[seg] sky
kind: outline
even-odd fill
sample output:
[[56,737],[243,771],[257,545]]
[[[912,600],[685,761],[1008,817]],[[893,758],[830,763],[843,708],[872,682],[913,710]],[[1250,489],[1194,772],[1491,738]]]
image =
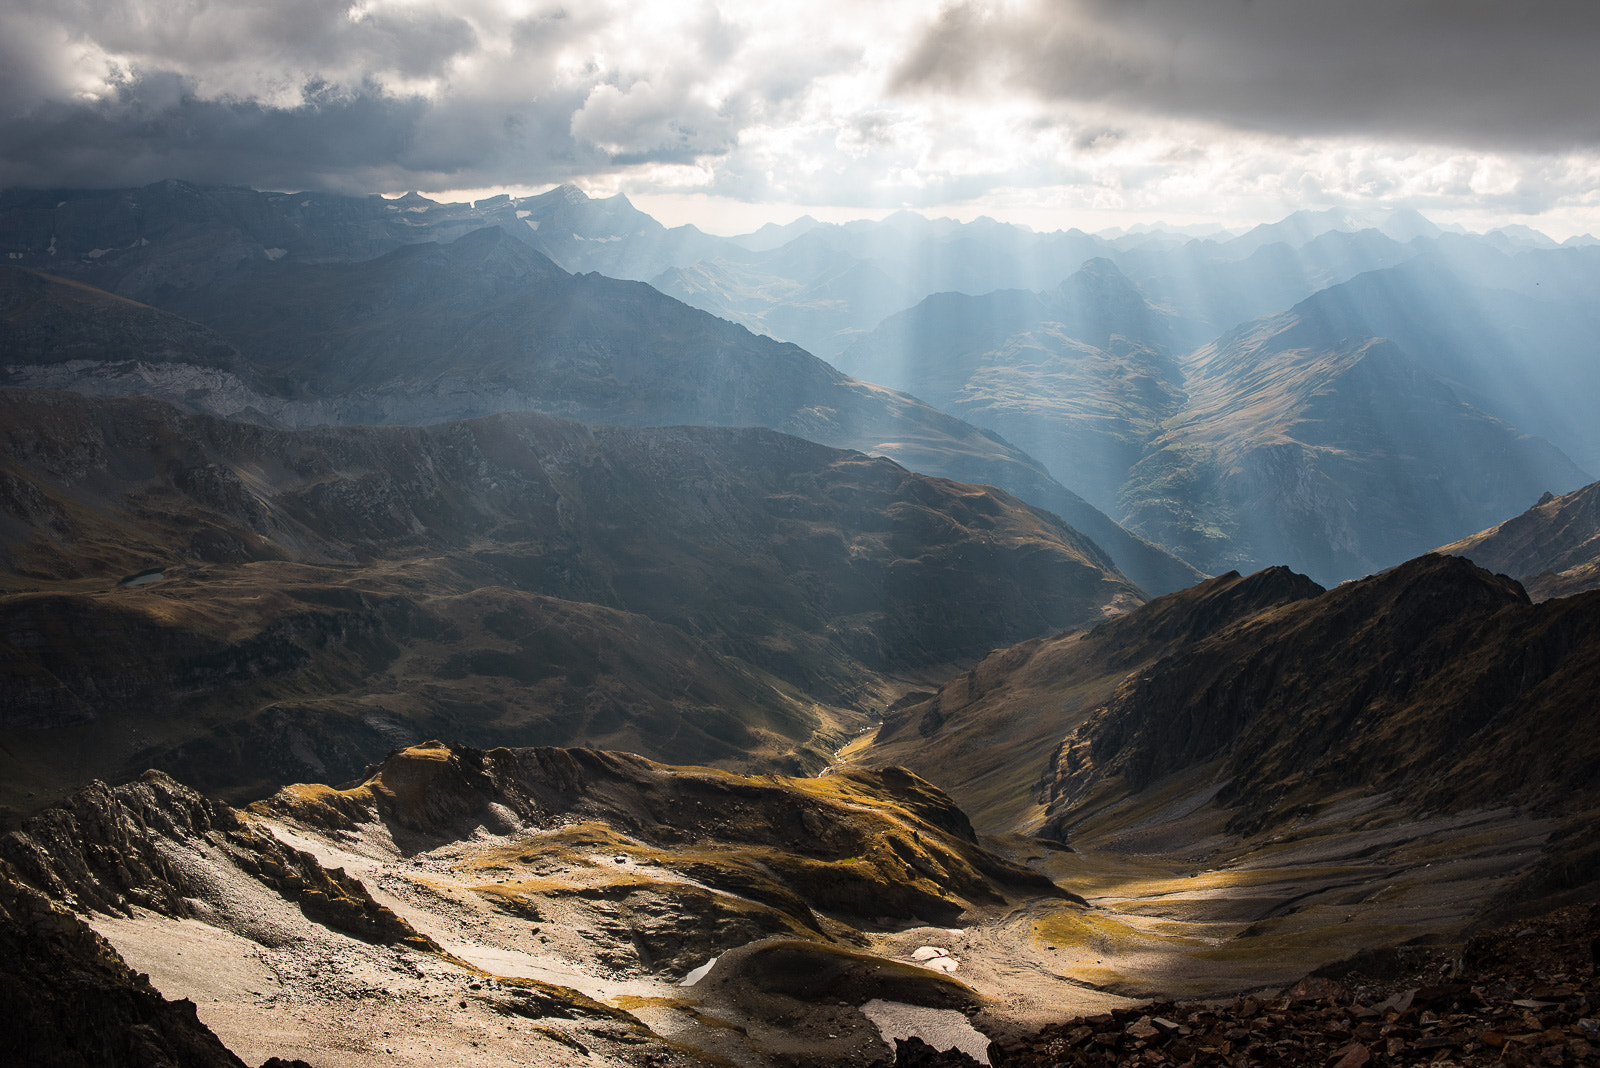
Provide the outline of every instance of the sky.
[[622,192],[657,217],[729,234],[808,213],[834,221],[900,210],[1092,230],[1159,220],[1178,225],[1249,225],[1301,209],[1406,207],[1477,230],[1518,222],[1560,237],[1600,230],[1600,10],[1595,0],[1338,0],[1012,0],[930,3],[913,0],[813,0],[805,4],[630,0],[6,0],[0,11],[0,186],[132,186],[171,177],[272,189],[391,193],[415,189],[449,200],[575,184],[596,196]]

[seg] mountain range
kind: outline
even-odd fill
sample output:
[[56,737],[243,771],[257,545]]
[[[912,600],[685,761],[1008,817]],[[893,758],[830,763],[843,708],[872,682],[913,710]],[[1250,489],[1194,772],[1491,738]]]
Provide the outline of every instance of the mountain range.
[[[1585,401],[1593,370],[1582,342],[1585,307],[1575,295],[1546,298],[1482,289],[1418,259],[1317,292],[1285,312],[1249,321],[1190,351],[1177,343],[1184,321],[1155,303],[1109,260],[1097,258],[1052,292],[936,295],[886,320],[837,358],[844,369],[912,393],[1020,444],[1121,522],[1209,573],[1283,563],[1328,582],[1360,577],[1519,510],[1542,492],[1571,490],[1590,478],[1555,441],[1581,456],[1593,454]],[[1578,290],[1586,267],[1573,262],[1551,268],[1552,289]],[[1542,269],[1518,262],[1518,277],[1530,278]],[[1538,331],[1511,325],[1543,315]],[[1513,268],[1495,263],[1501,282]]]
[[566,189],[468,204],[166,184],[136,190],[0,192],[0,1015],[0,1056],[28,1064],[361,1065],[414,1060],[668,1066],[1285,1063],[1580,1062],[1593,1058],[1593,963],[1545,944],[1595,933],[1597,611],[1592,248],[1516,230],[1468,236],[1409,213],[1306,213],[1244,233],[1039,234],[989,221],[799,222],[733,238],[662,226],[625,201]]
[[[523,408],[587,420],[768,426],[832,445],[888,454],[919,471],[997,485],[1055,512],[1101,544],[1133,579],[1155,594],[1177,590],[1207,572],[1285,563],[1330,583],[1393,564],[1591,480],[1600,452],[1583,400],[1593,391],[1591,294],[1600,250],[1511,231],[1479,236],[1447,231],[1414,214],[1305,213],[1235,236],[1038,234],[986,220],[962,224],[901,213],[877,223],[799,223],[733,239],[662,226],[619,197],[596,201],[573,189],[454,205],[422,199],[260,193],[171,182],[126,192],[9,192],[0,197],[0,245],[12,265],[59,274],[209,324],[277,394],[126,367],[147,389],[216,400],[216,411],[288,423],[427,422]],[[660,289],[781,340],[802,342],[868,381],[908,391],[968,424],[847,379],[819,362],[612,279],[652,279]],[[1434,398],[1417,425],[1367,440],[1375,394],[1404,387]],[[106,368],[44,371],[24,349],[4,360],[12,383],[110,391]],[[1290,360],[1302,394],[1254,396],[1248,366]],[[719,388],[686,394],[676,353],[708,361]],[[1252,427],[1239,447],[1218,439],[1217,425]],[[1389,502],[1365,515],[1366,494]]]

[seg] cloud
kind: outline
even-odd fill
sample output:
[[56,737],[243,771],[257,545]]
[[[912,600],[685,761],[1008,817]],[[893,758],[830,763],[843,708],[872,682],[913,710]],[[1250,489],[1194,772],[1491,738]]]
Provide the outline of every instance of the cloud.
[[996,5],[969,0],[946,7],[909,48],[894,78],[901,90],[1026,92],[1046,100],[1109,105],[1135,113],[1197,119],[1239,129],[1297,136],[1361,136],[1501,150],[1558,151],[1600,144],[1600,117],[1592,104],[1600,95],[1600,7],[1589,0],[1552,0],[1529,6],[1486,0],[1046,0]]
[[639,163],[687,161],[728,150],[738,133],[730,119],[735,109],[693,72],[715,72],[738,47],[738,32],[709,6],[699,10],[655,9],[654,15],[625,2],[586,4],[575,14],[555,4],[508,6],[489,0],[446,5],[406,0],[65,0],[18,0],[0,13],[0,185],[130,185],[168,176],[294,188],[385,189],[563,181]]
[[1073,211],[1211,214],[1236,221],[1358,199],[1485,211],[1599,213],[1600,121],[1590,115],[1600,82],[1595,54],[1600,6],[1555,0],[1522,9],[1470,0],[977,0],[937,8],[927,0],[816,0],[804,6],[742,0],[11,0],[0,7],[0,185],[128,187],[168,176],[276,188],[371,191],[533,188],[573,180],[600,192],[694,192],[747,202],[882,208],[1051,204],[1069,226]]

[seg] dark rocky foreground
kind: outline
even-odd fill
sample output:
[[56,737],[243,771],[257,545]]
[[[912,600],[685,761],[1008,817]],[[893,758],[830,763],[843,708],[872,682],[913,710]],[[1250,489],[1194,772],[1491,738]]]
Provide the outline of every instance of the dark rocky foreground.
[[[1131,1064],[1192,1066],[1307,1065],[1360,1068],[1394,1065],[1600,1065],[1600,903],[1569,906],[1530,921],[1517,920],[1471,938],[1458,953],[1412,949],[1370,952],[1320,970],[1277,997],[1248,996],[1221,1003],[1162,1003],[1064,1022],[1030,1036],[994,1043],[990,1056],[999,1068]],[[953,1065],[974,1063],[960,1054],[902,1050],[897,1064]]]
[[35,1068],[74,1068],[104,1065],[195,1068],[236,1068],[243,1064],[196,1018],[196,1005],[186,1000],[168,1001],[151,986],[147,976],[133,974],[108,943],[76,917],[18,879],[10,866],[0,861],[0,1014],[0,1063]]

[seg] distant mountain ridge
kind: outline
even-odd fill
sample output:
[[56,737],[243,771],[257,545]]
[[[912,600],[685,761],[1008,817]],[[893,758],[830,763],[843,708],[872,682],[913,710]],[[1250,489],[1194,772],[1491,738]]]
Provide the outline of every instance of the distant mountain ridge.
[[[208,322],[257,369],[253,380],[219,371],[152,371],[150,361],[91,368],[7,362],[14,385],[148,391],[200,409],[281,423],[418,422],[529,408],[598,422],[763,424],[835,445],[883,453],[928,472],[998,485],[1055,511],[1103,545],[1136,580],[1155,593],[1180,589],[1204,573],[1284,562],[1329,583],[1371,572],[1503,518],[1548,489],[1561,493],[1593,478],[1600,443],[1586,400],[1600,385],[1591,355],[1600,249],[1514,231],[1469,236],[1406,212],[1304,212],[1237,236],[1039,234],[983,218],[966,224],[899,213],[877,222],[797,224],[730,239],[661,225],[620,197],[593,199],[570,187],[467,205],[209,188],[168,181],[138,191],[0,194],[0,244],[12,265],[50,270]],[[846,369],[989,429],[977,434],[888,392],[825,379],[796,358],[593,276],[565,277],[566,269],[646,279],[716,314],[839,357]],[[1266,359],[1299,389],[1224,395],[1265,381],[1234,370]],[[705,355],[705,367],[661,358],[668,346]],[[1305,328],[1271,340],[1289,314]],[[1416,389],[1415,412],[1395,399]]]
[[[1179,348],[1184,320],[1162,309],[1109,260],[1093,260],[1052,294],[1003,291],[979,297],[943,293],[888,319],[840,356],[841,367],[895,386],[1007,436],[1127,525],[1210,573],[1284,563],[1330,583],[1371,573],[1520,508],[1543,488],[1569,489],[1589,479],[1558,447],[1494,413],[1517,412],[1584,449],[1587,367],[1577,340],[1538,359],[1525,342],[1513,362],[1506,347],[1452,338],[1503,333],[1488,326],[1513,310],[1530,319],[1535,298],[1509,293],[1475,302],[1476,282],[1450,279],[1420,259],[1319,291],[1283,313],[1247,322],[1191,352]],[[1576,259],[1546,277],[1564,307],[1575,305],[1586,266]],[[1502,270],[1500,252],[1489,252],[1480,272]],[[1522,263],[1532,290],[1538,268]],[[1478,313],[1437,311],[1460,306]]]
[[1102,507],[1115,508],[1118,491],[1161,421],[1178,411],[1184,400],[1182,373],[1174,358],[1177,342],[1172,317],[1149,303],[1113,262],[1092,259],[1054,290],[1042,293],[1008,290],[977,296],[949,293],[929,297],[911,310],[890,317],[838,357],[839,366],[854,375],[900,389],[1006,436],[1057,473],[1068,474],[1083,493]]
[[[1055,481],[1033,460],[995,436],[902,395],[845,376],[801,349],[760,337],[663,296],[646,285],[593,275],[571,276],[533,248],[489,226],[447,244],[413,243],[371,260],[345,264],[256,259],[180,288],[163,285],[151,298],[164,308],[209,325],[239,352],[250,373],[225,381],[198,381],[194,370],[168,370],[166,388],[148,368],[133,376],[109,365],[74,370],[91,393],[136,387],[193,408],[284,425],[430,423],[505,411],[532,410],[592,422],[637,425],[763,425],[832,445],[891,456],[910,467],[965,481],[998,485],[1056,512],[1106,548],[1141,585],[1159,592],[1189,584],[1199,572],[1128,532]],[[25,365],[0,350],[0,362],[16,380],[59,388],[73,385],[58,365]]]

